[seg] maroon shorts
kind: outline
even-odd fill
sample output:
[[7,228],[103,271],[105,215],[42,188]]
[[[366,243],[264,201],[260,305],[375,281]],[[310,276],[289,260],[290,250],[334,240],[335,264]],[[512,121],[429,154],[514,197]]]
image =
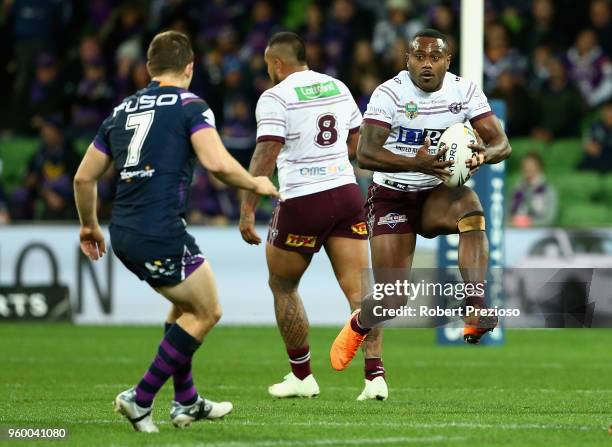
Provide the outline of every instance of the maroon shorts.
[[317,253],[326,242],[329,237],[342,237],[367,240],[367,233],[363,203],[363,197],[359,188],[356,184],[348,184],[339,187],[279,202],[273,213],[268,234],[268,242],[277,248],[304,253]]
[[365,205],[367,214],[368,233],[370,238],[380,235],[387,234],[397,234],[414,233],[419,234],[421,230],[422,212],[425,201],[434,188],[430,189],[415,191],[399,191],[373,182],[369,189],[368,198]]

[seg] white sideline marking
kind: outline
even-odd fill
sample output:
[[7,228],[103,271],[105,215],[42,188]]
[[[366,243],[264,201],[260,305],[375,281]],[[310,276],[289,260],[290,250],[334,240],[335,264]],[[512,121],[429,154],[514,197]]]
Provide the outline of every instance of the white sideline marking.
[[[77,425],[94,425],[98,424],[103,425],[126,425],[126,419],[118,416],[117,419],[91,420],[85,420],[81,421],[75,420],[69,422]],[[163,420],[162,421],[154,420],[155,425],[168,425],[172,422]]]
[[[133,357],[109,357],[105,358],[97,357],[78,357],[79,363],[91,363],[108,364],[112,365],[117,364],[139,364],[144,362]],[[66,364],[65,360],[61,358],[45,357],[28,358],[16,357],[3,358],[3,362],[9,363],[28,364],[41,364],[45,365],[54,364]]]
[[[612,393],[612,389],[567,389],[545,388],[523,388],[517,391],[523,391],[527,393],[539,392],[544,393],[580,393],[589,394]],[[441,391],[447,392],[449,387],[391,387],[389,387],[389,392],[419,392],[417,393]],[[258,385],[222,385],[210,386],[209,389],[222,390],[265,390],[266,385],[256,386]],[[354,391],[362,388],[362,386],[347,385],[349,386],[326,386],[322,387],[323,394],[326,391]],[[496,391],[501,392],[518,392],[514,389],[492,387],[494,388],[481,388],[480,390],[484,392]],[[461,388],[453,387],[452,391],[471,391],[469,392],[479,391],[479,389],[471,387]],[[100,387],[105,387],[108,385],[104,385]]]
[[132,386],[134,386],[134,384],[129,384],[125,383],[123,384],[98,384],[94,385],[94,388],[105,389],[123,389],[128,388]]
[[[497,387],[479,389],[484,392],[511,392],[515,393],[518,391],[528,393],[560,393],[569,394],[573,393],[586,394],[608,394],[612,393],[612,389],[568,389],[546,388],[523,388],[520,390]],[[389,391],[393,393],[404,393],[413,392],[417,393],[436,392],[447,392],[449,387],[389,387]],[[226,385],[208,386],[207,388],[215,390],[265,390],[267,386],[265,383],[260,386],[256,385]],[[111,389],[116,390],[125,389],[135,385],[123,382],[122,384],[95,384],[92,388],[99,389]],[[327,386],[323,387],[323,391],[345,391],[352,392],[360,390],[361,386],[347,385],[349,386]],[[28,386],[21,383],[0,383],[0,388],[22,388]],[[61,388],[83,388],[83,384],[62,384]],[[453,387],[452,391],[467,391],[474,392],[480,390],[473,388],[461,388]]]
[[[262,447],[287,446],[319,446],[342,445],[395,444],[403,444],[442,443],[465,441],[464,437],[430,436],[432,437],[403,437],[375,438],[325,439],[302,441],[277,440],[263,441],[254,441],[244,442],[236,441],[190,444],[190,446],[213,447],[249,447],[253,446]],[[184,447],[186,444],[161,444],[165,447]],[[111,447],[120,447],[116,444],[111,444]]]
[[[485,388],[477,389],[473,388],[459,388],[453,387],[452,391],[466,391],[473,392],[477,391],[490,392],[510,392],[515,393],[520,392],[531,393],[535,392],[544,393],[560,393],[569,394],[573,393],[588,394],[612,393],[612,389],[568,389],[546,388],[523,388],[519,390],[499,387]],[[397,387],[399,388],[389,387],[389,392],[418,392],[447,391],[449,387],[424,387]],[[323,389],[328,389],[337,391],[343,389],[342,387],[326,387]]]
[[[224,420],[223,425],[260,426],[302,426],[306,427],[311,426],[334,427],[362,427],[366,426],[427,429],[446,428],[496,429],[513,430],[577,430],[582,431],[607,429],[607,426],[599,425],[578,425],[552,424],[522,423],[481,423],[459,422],[435,423],[404,422],[400,423],[390,422],[368,421],[348,422],[319,421],[303,422],[276,422],[272,421],[264,422],[246,421]],[[99,420],[71,421],[76,424],[92,424],[125,425],[125,420],[118,418],[111,420]],[[165,425],[170,424],[170,421],[154,421],[158,425]]]
[[[436,428],[461,428],[492,429],[523,430],[529,429],[542,430],[593,430],[605,427],[594,425],[578,425],[574,426],[570,425],[556,424],[517,423],[509,424],[457,422],[437,423],[401,422],[385,422],[362,420],[364,421],[352,422],[315,421],[307,422],[280,422],[276,425],[283,426],[309,426],[314,425],[319,426],[342,427],[349,427],[353,426],[358,427],[369,426],[386,427],[423,428],[427,429]],[[251,426],[268,426],[275,424],[272,422],[233,421],[229,424]]]
[[[410,360],[407,366],[422,368],[438,367],[467,368],[480,367],[487,368],[494,367],[511,368],[513,365],[503,361],[468,361],[464,362],[459,360],[455,361],[447,361],[435,362],[419,360]],[[528,365],[529,368],[562,369],[568,366],[558,362],[530,362],[526,365],[516,365],[519,369],[523,369]]]

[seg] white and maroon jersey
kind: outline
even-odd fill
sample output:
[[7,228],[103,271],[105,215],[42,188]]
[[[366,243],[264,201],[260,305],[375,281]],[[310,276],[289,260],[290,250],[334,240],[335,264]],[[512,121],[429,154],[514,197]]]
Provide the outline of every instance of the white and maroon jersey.
[[257,131],[257,142],[266,141],[279,141],[284,145],[277,159],[280,189],[283,199],[306,195],[356,182],[353,168],[349,160],[346,142],[349,134],[358,131],[362,120],[361,114],[347,87],[340,81],[327,75],[309,70],[294,73],[278,84],[264,92],[259,99],[256,109]]
[[[430,153],[435,154],[438,150],[438,143],[441,135],[451,125],[468,121],[472,123],[492,114],[488,101],[485,95],[475,83],[447,72],[440,90],[431,93],[425,92],[414,85],[407,71],[401,71],[397,76],[381,84],[373,93],[364,116],[364,122],[381,126],[390,129],[390,133],[383,147],[395,154],[408,157],[414,157],[419,148],[424,144],[426,136],[431,139]],[[373,179],[375,183],[402,190],[417,190],[433,188],[442,182],[433,176],[418,172],[409,172],[391,173],[375,172]],[[400,188],[393,187],[394,182],[402,184]]]

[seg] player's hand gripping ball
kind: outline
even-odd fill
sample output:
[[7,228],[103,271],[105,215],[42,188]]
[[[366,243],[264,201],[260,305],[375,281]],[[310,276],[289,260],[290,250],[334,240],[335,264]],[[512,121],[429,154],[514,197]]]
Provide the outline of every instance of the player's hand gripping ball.
[[479,156],[468,145],[477,143],[477,139],[472,129],[463,123],[456,123],[445,130],[440,138],[438,147],[446,146],[448,149],[443,156],[445,161],[452,161],[455,163],[448,168],[451,175],[445,182],[446,186],[457,187],[463,185],[470,177],[471,168],[467,166],[466,161]]

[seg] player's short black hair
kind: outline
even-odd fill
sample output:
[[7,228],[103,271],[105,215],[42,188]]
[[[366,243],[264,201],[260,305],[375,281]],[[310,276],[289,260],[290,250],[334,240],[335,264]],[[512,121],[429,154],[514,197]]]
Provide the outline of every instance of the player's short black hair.
[[435,29],[430,28],[426,28],[414,34],[414,35],[411,40],[411,42],[420,37],[428,37],[437,39],[441,39],[444,43],[446,46],[448,43],[446,35]]
[[304,40],[299,36],[292,32],[285,31],[276,33],[268,40],[268,47],[281,44],[286,45],[289,47],[299,63],[306,64],[306,50]]

